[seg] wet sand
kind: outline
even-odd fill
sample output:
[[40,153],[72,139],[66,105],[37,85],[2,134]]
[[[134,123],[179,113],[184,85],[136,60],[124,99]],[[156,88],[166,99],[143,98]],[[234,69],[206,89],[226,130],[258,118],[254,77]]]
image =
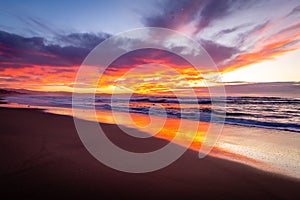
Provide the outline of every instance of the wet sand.
[[[92,157],[83,146],[77,134],[72,117],[46,113],[32,109],[0,108],[0,131],[1,161],[0,170],[1,196],[37,199],[69,198],[76,199],[80,198],[91,199],[111,198],[152,199],[177,199],[181,198],[200,199],[230,199],[234,198],[247,199],[300,199],[300,181],[286,177],[261,171],[245,165],[213,157],[207,157],[203,159],[198,158],[197,152],[189,150],[179,159],[168,167],[155,172],[140,174],[131,174],[117,171],[102,164]],[[160,148],[169,142],[165,140],[156,138],[141,139],[133,138],[124,133],[115,125],[101,124],[105,132],[109,133],[108,137],[115,143],[125,149],[137,152],[145,152]]]

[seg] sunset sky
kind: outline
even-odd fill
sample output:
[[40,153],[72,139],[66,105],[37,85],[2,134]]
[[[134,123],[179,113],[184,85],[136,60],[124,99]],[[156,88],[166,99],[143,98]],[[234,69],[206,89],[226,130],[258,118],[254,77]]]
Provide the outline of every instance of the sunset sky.
[[[133,0],[89,1],[89,4],[85,1],[22,1],[13,0],[1,2],[0,15],[0,87],[46,91],[72,91],[77,70],[88,53],[98,44],[113,35],[133,28],[150,27],[159,27],[168,28],[184,33],[200,43],[207,51],[217,65],[222,75],[222,81],[226,84],[250,82],[293,82],[300,81],[299,59],[300,55],[300,0],[288,1],[273,0],[265,1],[246,1],[242,0],[232,1],[225,0],[207,1],[169,1]],[[111,65],[111,70],[105,74],[105,81],[101,82],[101,88],[98,92],[110,92],[115,86],[114,80],[118,79],[131,68],[143,64],[157,63],[172,67],[182,74],[188,81],[189,87],[204,87],[203,81],[191,66],[170,53],[159,51],[150,50],[148,51],[132,52],[131,54],[117,60]],[[139,84],[145,92],[153,92],[159,85],[159,81],[166,80],[164,72],[153,66],[152,72],[156,69],[158,73],[154,73],[140,71],[136,72],[137,76],[131,77],[136,81],[132,83],[128,77],[128,83]],[[169,74],[170,81],[176,82],[176,75]],[[148,80],[155,80],[155,84],[144,84]]]

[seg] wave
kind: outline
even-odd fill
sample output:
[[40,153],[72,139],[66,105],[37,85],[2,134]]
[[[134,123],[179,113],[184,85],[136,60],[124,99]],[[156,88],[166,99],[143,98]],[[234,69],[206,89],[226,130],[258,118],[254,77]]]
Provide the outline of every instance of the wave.
[[[227,103],[226,114],[222,111],[224,110],[222,106],[217,106],[212,109],[212,103],[210,98],[199,98],[195,100],[188,98],[179,99],[167,97],[132,97],[129,102],[137,102],[132,104],[127,108],[127,100],[122,98],[116,99],[112,99],[105,97],[96,97],[95,102],[90,99],[81,98],[76,102],[76,106],[80,108],[94,108],[90,106],[95,106],[96,109],[113,110],[121,112],[127,112],[145,114],[149,114],[160,116],[166,116],[172,118],[179,118],[204,121],[209,122],[213,115],[217,121],[224,121],[228,124],[233,124],[247,126],[252,126],[294,131],[300,132],[300,113],[299,111],[300,99],[292,98],[293,99],[274,97],[227,97],[226,99],[218,98],[216,102]],[[72,108],[72,97],[68,96],[16,96],[6,97],[5,101],[34,106],[61,107]],[[165,111],[155,107],[156,103],[165,106]],[[187,104],[181,109],[177,107],[179,103]],[[154,103],[154,108],[152,107]],[[194,104],[199,104],[200,106]]]
[[300,125],[295,123],[285,123],[267,122],[254,120],[246,119],[229,118],[225,118],[225,123],[229,124],[246,126],[255,127],[265,128],[281,130],[285,130],[289,131],[300,132]]
[[[153,98],[145,97],[136,97],[130,99],[130,102],[138,102],[159,103],[163,103],[184,104],[210,104],[214,103],[239,104],[252,104],[256,105],[263,104],[299,104],[300,106],[300,99],[290,99],[275,97],[237,97],[217,98],[213,99],[207,98],[200,98],[194,99],[182,97],[183,98],[173,98],[175,97],[169,98],[164,97],[166,98],[151,97]],[[118,99],[114,99],[114,101],[119,102],[126,101],[128,100],[120,98]],[[97,99],[96,102],[103,102],[107,100],[108,99],[102,100],[104,99]]]

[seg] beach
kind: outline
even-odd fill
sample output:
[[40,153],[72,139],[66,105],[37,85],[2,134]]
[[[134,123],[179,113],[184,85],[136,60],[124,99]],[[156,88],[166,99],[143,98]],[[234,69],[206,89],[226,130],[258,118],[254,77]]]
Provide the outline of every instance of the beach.
[[[203,159],[198,159],[198,152],[189,149],[176,161],[163,169],[153,172],[138,174],[133,174],[117,171],[104,165],[91,156],[82,144],[76,131],[72,117],[47,113],[37,109],[13,108],[0,108],[1,145],[1,165],[0,169],[1,195],[12,198],[48,199],[59,198],[113,199],[118,198],[144,199],[183,198],[198,199],[202,198],[209,199],[230,199],[234,198],[247,199],[300,199],[300,180],[259,170],[246,165],[210,156]],[[108,133],[111,140],[125,149],[137,152],[146,152],[164,146],[169,141],[153,137],[145,140],[130,137],[115,125],[101,123],[101,127]]]
[[0,47],[0,198],[5,199],[174,199],[300,199],[300,73],[299,66],[300,48],[300,1],[249,1],[211,0],[199,1],[143,0],[131,2],[117,0],[111,1],[77,1],[73,3],[66,1],[15,1],[1,1]]

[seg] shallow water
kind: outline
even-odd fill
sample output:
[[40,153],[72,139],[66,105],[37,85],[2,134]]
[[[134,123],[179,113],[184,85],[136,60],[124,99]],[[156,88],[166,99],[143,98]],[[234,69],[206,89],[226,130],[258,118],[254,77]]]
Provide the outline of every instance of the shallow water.
[[[88,105],[93,104],[97,110],[114,110],[124,112],[147,114],[159,116],[167,116],[170,118],[182,118],[207,122],[211,121],[211,115],[215,116],[215,119],[223,121],[224,120],[226,124],[231,124],[266,128],[291,131],[300,132],[300,98],[259,97],[233,97],[221,98],[215,102],[213,108],[212,106],[210,98],[201,97],[196,100],[187,98],[182,98],[180,103],[177,98],[169,97],[148,97],[144,96],[132,97],[129,102],[122,98],[115,98],[112,102],[110,98],[102,96],[97,96],[94,103],[92,99],[87,99],[83,97],[80,101],[76,102],[78,107],[84,108]],[[23,95],[21,96],[13,96],[5,98],[9,101],[20,104],[27,104],[33,106],[61,107],[70,108],[72,107],[72,96],[52,96],[30,95]],[[224,114],[224,105],[226,105],[226,117]]]
[[[300,134],[296,131],[289,131],[279,130],[275,127],[261,128],[245,125],[247,126],[225,124],[217,143],[212,150],[209,155],[239,162],[267,171],[282,174],[293,177],[300,178]],[[109,109],[96,109],[96,120],[103,123],[117,124],[129,128],[133,128],[155,137],[163,138],[181,145],[185,145],[187,141],[192,139],[193,143],[189,148],[198,151],[203,143],[207,130],[211,123],[204,121],[185,119],[169,116],[165,117],[157,115],[150,116],[139,112],[132,112],[126,113],[121,110]],[[21,103],[22,96],[6,98],[10,101],[14,100],[16,103],[3,104],[0,106],[9,107],[30,107],[46,109],[47,112],[73,116],[71,106],[66,106],[66,102],[65,98],[72,98],[70,97],[60,97],[58,102],[58,97],[41,98],[33,97],[25,97]],[[276,123],[285,123],[281,120],[287,120],[293,123],[298,123],[298,100],[294,99],[290,105],[282,99],[267,99],[268,102],[263,104],[258,103],[259,98],[253,103],[248,102],[250,98],[243,98],[230,107],[231,104],[227,104],[232,111],[233,107],[238,104],[243,105],[238,109],[251,109],[259,112],[258,108],[250,108],[249,105],[260,105],[263,110],[260,115],[266,115],[266,112],[274,112],[271,107],[281,107],[277,113],[279,117],[289,110],[292,114],[290,119],[282,118],[275,118]],[[95,120],[90,114],[89,110],[80,108],[81,114],[80,118],[90,120]],[[190,127],[197,124],[197,133],[195,137],[191,139]],[[135,108],[139,106],[146,107],[150,101],[142,100],[147,102],[139,103],[139,105],[131,106],[131,108]],[[174,107],[179,104],[174,102],[165,107],[171,106]],[[175,142],[173,139],[176,134],[180,135]],[[186,108],[194,105],[190,103],[186,103]],[[182,123],[186,124],[179,131],[179,127]],[[203,109],[208,103],[199,106]],[[261,116],[260,121],[265,120]],[[55,102],[56,107],[50,99]],[[137,102],[132,101],[134,105]],[[245,104],[246,108],[242,108]]]

